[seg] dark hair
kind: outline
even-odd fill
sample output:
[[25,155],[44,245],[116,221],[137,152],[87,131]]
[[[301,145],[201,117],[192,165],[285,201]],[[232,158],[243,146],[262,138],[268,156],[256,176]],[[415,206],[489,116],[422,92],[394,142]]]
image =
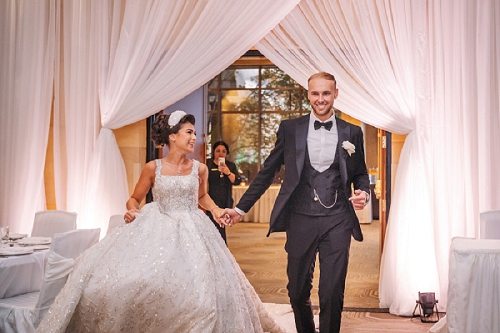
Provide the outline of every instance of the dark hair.
[[213,144],[212,148],[212,152],[214,152],[217,147],[221,145],[223,145],[226,149],[228,156],[229,154],[229,147],[227,143],[221,140],[222,141],[218,141]]
[[178,123],[174,126],[168,125],[168,120],[170,115],[161,114],[156,117],[152,125],[150,133],[151,139],[157,146],[161,146],[165,145],[169,146],[169,135],[178,133],[183,124],[188,123],[195,125],[195,117],[191,114],[187,114],[180,119]]

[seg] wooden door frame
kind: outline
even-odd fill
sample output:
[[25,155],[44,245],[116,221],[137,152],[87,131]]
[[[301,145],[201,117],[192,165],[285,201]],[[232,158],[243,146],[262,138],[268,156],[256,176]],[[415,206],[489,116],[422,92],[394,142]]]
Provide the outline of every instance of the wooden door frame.
[[392,174],[391,170],[392,162],[392,137],[391,133],[384,130],[379,130],[379,178],[381,182],[380,205],[379,213],[380,229],[379,258],[381,258],[384,246],[386,232],[391,199],[391,182]]

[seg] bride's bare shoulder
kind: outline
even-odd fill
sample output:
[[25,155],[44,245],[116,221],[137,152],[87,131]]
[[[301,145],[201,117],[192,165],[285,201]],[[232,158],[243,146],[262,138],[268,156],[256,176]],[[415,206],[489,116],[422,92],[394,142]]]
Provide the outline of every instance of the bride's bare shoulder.
[[157,164],[156,160],[154,160],[147,162],[144,166],[143,171],[150,172],[154,172],[157,166]]
[[207,165],[201,162],[199,162],[198,172],[201,174],[204,173],[208,172],[208,168]]

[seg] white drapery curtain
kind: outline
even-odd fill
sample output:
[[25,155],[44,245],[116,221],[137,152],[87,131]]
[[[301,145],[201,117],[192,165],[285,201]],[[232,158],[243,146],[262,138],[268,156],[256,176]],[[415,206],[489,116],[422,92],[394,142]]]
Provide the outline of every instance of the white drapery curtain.
[[336,107],[364,122],[391,132],[408,134],[400,157],[381,266],[380,285],[380,307],[389,307],[391,314],[412,315],[419,292],[436,291],[441,310],[446,309],[448,274],[448,254],[451,238],[455,236],[476,237],[479,212],[500,207],[500,177],[495,169],[500,163],[499,71],[500,47],[500,5],[493,0],[479,2],[439,0],[396,1],[304,0],[256,46],[267,57],[305,87],[309,74],[324,70],[336,75],[340,92]]
[[[437,291],[440,308],[446,305],[448,250],[451,236],[476,236],[479,211],[500,208],[499,179],[494,167],[499,165],[499,54],[500,8],[494,0],[471,2],[466,0],[320,1],[303,0],[298,7],[258,45],[262,52],[304,86],[309,75],[318,70],[329,70],[337,76],[340,89],[338,107],[364,122],[397,133],[408,133],[397,174],[382,265],[380,288],[381,307],[390,307],[392,313],[407,314],[414,308],[417,291]],[[14,232],[30,230],[35,210],[43,209],[43,168],[49,123],[55,41],[63,40],[62,58],[56,51],[54,138],[55,170],[58,208],[77,211],[79,227],[102,226],[113,211],[123,212],[125,184],[123,166],[111,130],[146,117],[190,92],[218,73],[252,46],[294,6],[293,2],[246,1],[245,3],[198,1],[207,11],[195,8],[191,1],[171,2],[167,12],[160,11],[166,4],[161,1],[64,2],[64,12],[60,0],[29,1],[11,0],[0,2],[0,130],[2,157],[0,161],[1,225],[11,225]],[[170,40],[160,33],[167,23],[173,23]],[[62,30],[52,33],[60,18]],[[99,207],[85,206],[92,199]],[[159,89],[152,85],[167,85]]]
[[34,216],[36,211],[45,209],[44,167],[49,131],[53,86],[56,18],[54,0],[27,1],[21,0],[0,0],[0,140],[1,144],[0,171],[0,226],[9,226],[11,232],[31,232]]
[[[111,215],[124,213],[128,193],[124,165],[112,130],[148,117],[185,96],[202,85],[223,70],[249,49],[277,24],[300,0],[289,0],[271,3],[266,0],[234,1],[206,0],[201,1],[124,0],[91,2],[85,1],[64,2],[63,13],[64,38],[63,51],[64,57],[62,74],[57,76],[65,96],[57,99],[63,101],[54,109],[60,120],[64,119],[64,126],[54,127],[58,131],[56,144],[67,157],[60,156],[57,167],[65,177],[55,179],[62,198],[57,203],[67,201],[65,209],[79,212],[78,227],[99,227],[104,230]],[[84,125],[85,131],[79,130]]]

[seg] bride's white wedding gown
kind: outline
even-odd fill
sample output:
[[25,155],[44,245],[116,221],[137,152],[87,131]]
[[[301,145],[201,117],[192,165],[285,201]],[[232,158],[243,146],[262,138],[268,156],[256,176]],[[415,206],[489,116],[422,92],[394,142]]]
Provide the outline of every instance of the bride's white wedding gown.
[[37,332],[190,332],[198,333],[205,332],[231,333],[236,332],[283,332],[265,308],[251,285],[244,275],[211,221],[198,207],[198,172],[199,162],[195,160],[190,174],[183,176],[169,176],[161,174],[161,163],[158,159],[153,194],[155,202],[145,205],[133,222],[115,230],[79,257],[67,282],[37,330]]

